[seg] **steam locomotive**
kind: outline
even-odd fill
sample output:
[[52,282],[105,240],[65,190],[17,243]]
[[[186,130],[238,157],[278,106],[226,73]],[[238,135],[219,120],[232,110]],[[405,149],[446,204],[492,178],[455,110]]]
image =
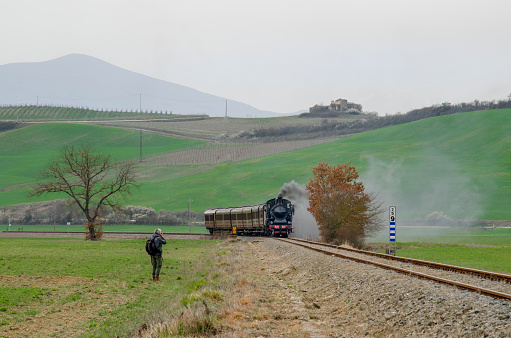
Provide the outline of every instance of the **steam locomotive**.
[[254,235],[263,236],[286,237],[293,231],[292,224],[292,220],[294,212],[294,207],[290,201],[280,196],[269,200],[265,203],[251,206],[227,208],[213,208],[207,209],[204,213],[206,227],[211,234],[218,233],[227,233],[241,235]]

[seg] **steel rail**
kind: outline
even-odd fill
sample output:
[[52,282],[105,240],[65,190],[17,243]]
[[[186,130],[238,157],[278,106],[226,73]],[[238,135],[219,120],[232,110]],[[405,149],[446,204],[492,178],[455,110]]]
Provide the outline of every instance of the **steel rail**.
[[461,273],[469,274],[490,280],[503,281],[507,283],[511,283],[511,275],[502,273],[488,271],[469,268],[422,260],[410,258],[402,257],[379,253],[338,246],[329,244],[310,241],[301,239],[294,238],[291,240],[317,245],[358,253],[401,262],[425,266],[432,268]]
[[285,239],[279,239],[279,240],[325,254],[355,261],[360,263],[367,264],[390,270],[398,272],[407,275],[413,276],[427,280],[432,280],[444,284],[458,287],[459,288],[467,290],[496,298],[511,300],[511,294],[508,294],[468,284],[442,278],[435,276],[422,273],[397,267],[373,261],[329,251],[314,247],[306,244],[317,244],[314,242],[302,241],[308,243],[304,244],[300,241]]

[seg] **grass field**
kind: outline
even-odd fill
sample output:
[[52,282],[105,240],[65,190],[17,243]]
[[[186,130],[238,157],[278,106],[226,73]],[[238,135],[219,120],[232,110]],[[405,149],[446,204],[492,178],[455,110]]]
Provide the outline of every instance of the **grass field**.
[[[241,161],[207,165],[182,165],[140,167],[141,188],[125,203],[169,210],[186,210],[188,198],[193,200],[192,210],[200,212],[210,207],[234,206],[260,203],[276,196],[282,185],[293,180],[302,184],[307,183],[314,167],[319,162],[327,162],[333,165],[351,162],[361,174],[361,179],[370,191],[378,192],[385,208],[391,205],[397,206],[399,216],[403,219],[423,218],[436,210],[456,219],[511,219],[511,210],[508,206],[511,196],[511,156],[509,145],[511,141],[511,110],[505,109],[443,116],[359,134],[348,139],[314,146],[302,149]],[[23,184],[36,180],[38,169],[46,163],[49,152],[40,157],[19,135],[20,145],[9,150],[17,154],[0,151],[0,157],[8,159],[0,165],[0,205],[30,202],[26,197],[29,186]],[[134,132],[134,144],[127,146],[105,144],[104,149],[118,154],[122,148],[136,158],[138,153],[136,140],[138,135]],[[66,140],[73,135],[63,126],[51,125],[56,138]],[[21,133],[28,134],[23,130],[0,134],[0,142]],[[154,147],[154,153],[165,150],[157,141]],[[98,128],[94,138],[102,138]],[[106,135],[110,135],[111,129],[103,129]],[[67,136],[61,137],[61,127]],[[39,126],[43,131],[48,126]]]
[[[171,318],[182,318],[178,316],[189,305],[206,301],[212,306],[217,302],[221,303],[225,295],[209,286],[215,283],[227,284],[233,276],[214,271],[228,263],[224,256],[229,254],[229,245],[222,241],[170,240],[164,248],[164,262],[160,284],[150,281],[150,265],[148,256],[144,253],[143,240],[106,240],[95,242],[67,239],[0,238],[0,336],[14,332],[38,333],[43,336],[61,335],[91,337],[131,336],[144,324]],[[443,229],[435,233],[426,227],[414,229],[410,227],[398,230],[398,255],[497,272],[511,273],[511,229],[498,229],[476,232],[469,228]],[[185,335],[186,331],[178,329],[173,336]],[[198,322],[199,330],[208,323]],[[403,242],[405,238],[413,241]]]
[[[484,270],[507,273],[511,275],[511,228],[497,228],[489,230],[483,230],[479,228],[461,227],[429,227],[409,226],[401,227],[396,227],[397,252],[398,256],[413,258]],[[387,246],[389,236],[388,229],[384,229],[372,238],[368,239],[368,243],[379,243]]]
[[132,336],[142,324],[177,312],[192,301],[188,295],[205,283],[205,276],[212,265],[215,257],[219,255],[218,248],[219,241],[179,240],[168,240],[164,250],[164,262],[159,283],[152,282],[150,260],[144,249],[144,240],[121,240],[86,242],[82,240],[62,239],[0,238],[0,337],[13,332],[18,334],[27,329],[28,335],[52,336],[56,335],[98,337]]
[[[160,228],[163,233],[184,233],[207,234],[209,233],[204,226],[182,226],[152,225],[107,225],[103,227],[103,232],[136,232],[153,233],[155,228]],[[18,231],[19,227],[23,229],[20,231],[57,231],[84,232],[84,225],[60,225],[11,225],[10,231]],[[0,224],[0,231],[9,231],[9,227],[8,224]]]

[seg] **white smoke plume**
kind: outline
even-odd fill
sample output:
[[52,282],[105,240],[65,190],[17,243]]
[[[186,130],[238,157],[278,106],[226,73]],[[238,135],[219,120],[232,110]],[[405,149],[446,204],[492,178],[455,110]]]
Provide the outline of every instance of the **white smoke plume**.
[[293,219],[293,232],[290,236],[304,239],[315,240],[319,240],[319,227],[311,213],[307,209],[309,205],[308,195],[304,185],[299,184],[293,180],[293,181],[284,184],[280,191],[279,196],[287,199],[291,201],[295,208],[295,213]]

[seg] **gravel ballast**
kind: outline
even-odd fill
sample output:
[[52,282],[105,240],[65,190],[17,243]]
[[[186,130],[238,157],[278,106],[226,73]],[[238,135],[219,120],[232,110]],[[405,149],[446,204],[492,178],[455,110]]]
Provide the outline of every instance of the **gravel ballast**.
[[[249,324],[245,323],[243,332],[250,335],[267,337],[275,336],[344,337],[366,336],[389,337],[418,336],[511,337],[511,302],[497,299],[397,273],[379,268],[319,253],[291,244],[269,238],[238,241],[240,272],[259,290],[257,297],[259,304],[256,310],[264,314],[246,314],[239,320],[258,323]],[[242,327],[230,324],[231,330]]]

